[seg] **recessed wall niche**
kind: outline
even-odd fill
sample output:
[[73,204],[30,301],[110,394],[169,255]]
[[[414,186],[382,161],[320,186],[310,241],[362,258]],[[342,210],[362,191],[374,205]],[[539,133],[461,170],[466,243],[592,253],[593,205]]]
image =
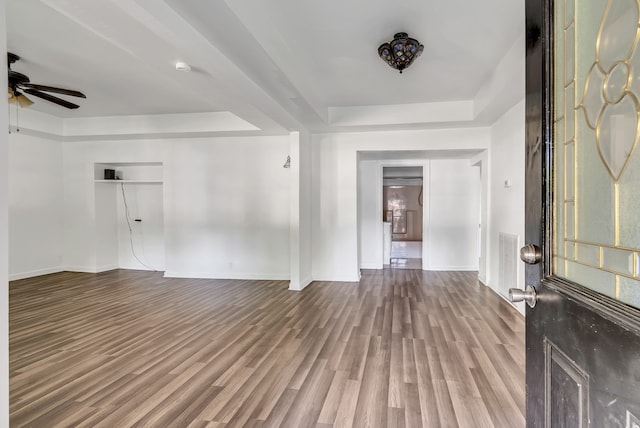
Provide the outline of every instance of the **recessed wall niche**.
[[[101,162],[94,164],[96,231],[96,271],[103,271],[117,268],[165,271],[163,187],[163,162]],[[105,170],[110,170],[114,173],[105,175]],[[105,179],[106,175],[115,177]]]

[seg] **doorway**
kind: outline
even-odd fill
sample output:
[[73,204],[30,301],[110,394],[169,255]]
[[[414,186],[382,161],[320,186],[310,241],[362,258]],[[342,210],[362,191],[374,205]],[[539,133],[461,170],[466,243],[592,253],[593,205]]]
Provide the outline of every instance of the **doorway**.
[[383,194],[382,203],[384,246],[384,265],[395,269],[422,269],[423,213],[424,197],[423,174],[423,166],[410,167],[406,166],[398,167],[383,167]]

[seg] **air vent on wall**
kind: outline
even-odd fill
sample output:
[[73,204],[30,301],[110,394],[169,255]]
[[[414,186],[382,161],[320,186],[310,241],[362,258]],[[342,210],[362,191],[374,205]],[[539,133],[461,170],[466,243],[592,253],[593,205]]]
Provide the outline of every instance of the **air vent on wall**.
[[499,235],[499,266],[498,289],[501,295],[507,296],[509,288],[514,288],[518,287],[517,275],[518,267],[518,236],[516,235],[500,232]]

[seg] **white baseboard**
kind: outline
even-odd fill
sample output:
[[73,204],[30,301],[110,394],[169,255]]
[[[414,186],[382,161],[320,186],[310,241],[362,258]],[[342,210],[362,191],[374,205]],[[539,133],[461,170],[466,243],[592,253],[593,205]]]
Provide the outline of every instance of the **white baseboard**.
[[355,275],[351,274],[338,274],[332,275],[334,274],[317,274],[313,276],[313,281],[332,282],[360,282],[360,275],[359,271]]
[[475,266],[431,266],[429,269],[423,268],[423,270],[440,271],[476,271],[479,269]]
[[23,279],[30,278],[43,275],[62,272],[66,270],[65,268],[61,267],[53,267],[31,271],[12,274],[9,275],[9,281],[13,281]]
[[300,287],[298,288],[292,288],[290,283],[289,290],[292,291],[301,291],[304,289],[313,282],[311,278],[309,277],[300,282]]
[[216,279],[226,279],[249,280],[281,280],[286,281],[291,279],[289,273],[285,274],[271,274],[249,273],[225,272],[192,272],[170,271],[165,271],[164,277],[171,278]]
[[117,265],[106,265],[102,266],[96,267],[96,273],[104,272],[117,269],[121,268]]
[[[269,274],[247,273],[237,273],[195,272],[168,271],[164,273],[164,277],[172,278],[192,278],[215,279],[229,279],[252,280],[281,280],[285,281],[290,279],[288,274]],[[41,269],[33,271],[10,274],[8,279],[11,281],[66,271],[84,273],[98,273],[121,268],[117,265],[105,265],[97,267],[77,266],[64,266]],[[301,283],[300,291],[311,283],[312,279],[309,277]],[[147,270],[138,268],[135,270]]]
[[65,266],[63,270],[66,271],[84,273],[100,273],[120,268],[116,265],[105,265],[97,267],[77,266]]
[[126,266],[118,266],[117,269],[130,270],[140,271],[155,272],[163,272],[166,270],[162,267],[160,267],[156,269],[140,265],[130,265]]
[[381,265],[375,262],[362,262],[360,269],[364,269],[375,270],[383,269],[383,265]]

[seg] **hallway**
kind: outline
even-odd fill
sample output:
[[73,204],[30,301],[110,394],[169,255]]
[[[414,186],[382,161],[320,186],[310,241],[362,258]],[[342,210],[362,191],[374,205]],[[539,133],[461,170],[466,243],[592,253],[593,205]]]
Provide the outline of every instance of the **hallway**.
[[407,269],[422,269],[422,241],[391,241],[391,252],[390,267],[392,268]]

